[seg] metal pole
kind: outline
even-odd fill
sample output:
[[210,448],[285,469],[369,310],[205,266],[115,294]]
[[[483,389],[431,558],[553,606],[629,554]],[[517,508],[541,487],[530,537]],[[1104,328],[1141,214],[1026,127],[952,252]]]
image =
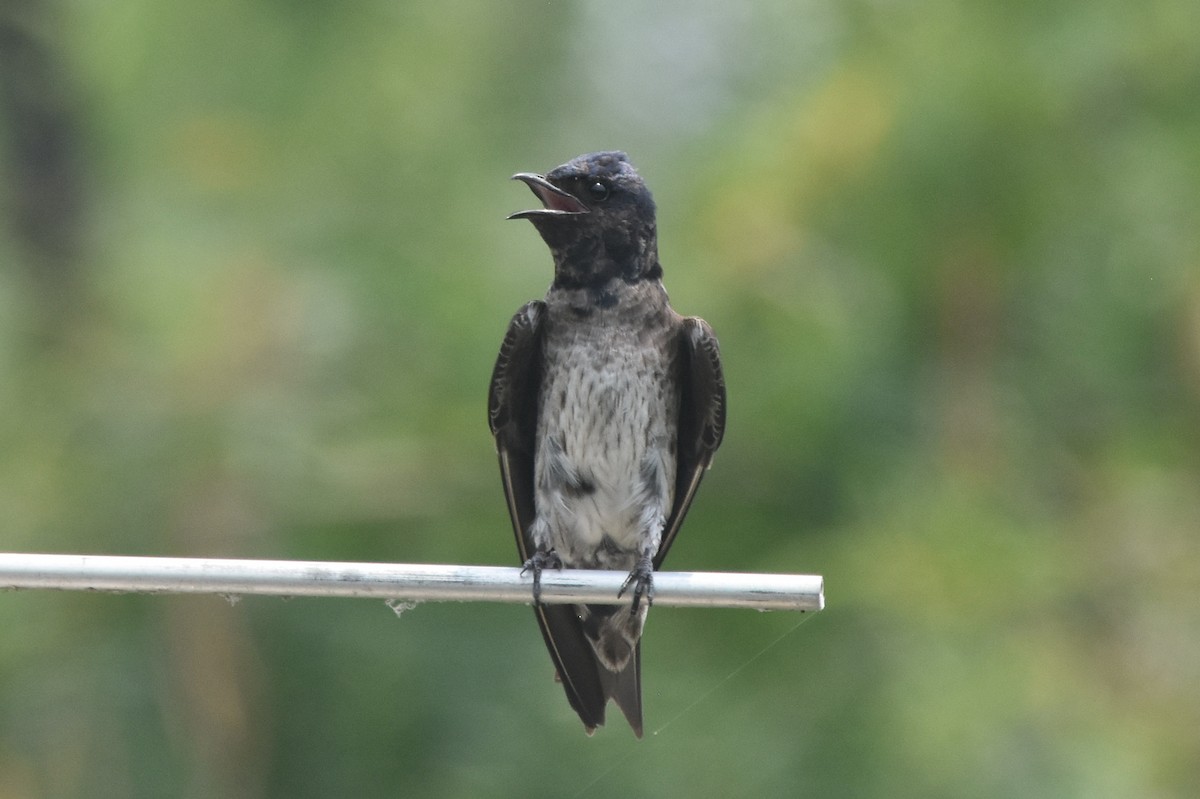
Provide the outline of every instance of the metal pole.
[[[47,589],[147,593],[188,593],[242,595],[377,597],[419,601],[481,601],[531,604],[532,577],[518,568],[504,567],[110,556],[0,553],[0,589]],[[751,608],[761,610],[820,611],[824,606],[823,577],[813,575],[692,572],[659,572],[654,575],[655,606]],[[616,571],[564,569],[542,572],[542,602],[550,604],[571,603],[622,604],[630,599],[616,597],[626,575]]]

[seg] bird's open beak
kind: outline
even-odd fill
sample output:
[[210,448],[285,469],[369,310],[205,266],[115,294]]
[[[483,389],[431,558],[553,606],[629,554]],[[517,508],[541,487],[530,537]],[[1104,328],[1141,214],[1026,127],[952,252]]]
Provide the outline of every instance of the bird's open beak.
[[511,178],[526,183],[543,204],[545,208],[520,211],[509,215],[507,219],[520,219],[537,217],[570,216],[589,213],[589,209],[576,197],[548,181],[544,176],[531,173],[517,173]]

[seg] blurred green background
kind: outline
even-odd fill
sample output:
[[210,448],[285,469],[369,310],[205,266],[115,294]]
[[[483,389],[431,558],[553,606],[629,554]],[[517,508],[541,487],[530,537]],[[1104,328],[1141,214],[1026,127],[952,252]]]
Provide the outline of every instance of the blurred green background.
[[1189,797],[1200,794],[1200,243],[1200,4],[1183,0],[1010,3],[957,2],[565,3],[343,3],[6,0],[0,7],[0,551],[514,564],[516,558],[484,412],[487,377],[510,314],[550,282],[550,257],[530,225],[503,220],[533,199],[509,174],[545,170],[587,150],[625,148],[656,194],[665,279],[677,309],[709,319],[722,340],[730,403],[728,436],[668,563],[669,568],[822,573],[830,606],[814,617],[656,608],[644,647],[647,739],[637,743],[617,715],[590,740],[566,703],[527,607],[425,604],[398,617],[380,601],[8,593],[0,597],[0,797],[536,796]]

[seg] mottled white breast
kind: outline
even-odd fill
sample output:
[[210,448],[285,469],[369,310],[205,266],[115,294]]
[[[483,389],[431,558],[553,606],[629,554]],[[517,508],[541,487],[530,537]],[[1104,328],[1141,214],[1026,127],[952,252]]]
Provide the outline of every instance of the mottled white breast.
[[646,331],[645,326],[624,324],[617,314],[596,313],[587,319],[569,319],[570,324],[552,326],[547,334],[535,470],[538,526],[568,567],[630,569],[644,551],[656,552],[671,504],[675,478],[675,444],[679,394],[672,378],[672,351],[668,329]]

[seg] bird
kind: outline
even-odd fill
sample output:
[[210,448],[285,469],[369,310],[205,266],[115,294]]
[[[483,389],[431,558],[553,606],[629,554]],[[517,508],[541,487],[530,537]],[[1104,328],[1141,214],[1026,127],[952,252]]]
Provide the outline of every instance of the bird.
[[[656,205],[648,188],[623,151],[583,154],[543,174],[521,172],[511,177],[528,185],[543,207],[510,214],[509,218],[530,220],[554,257],[554,278],[543,300],[528,301],[510,320],[489,385],[488,417],[523,572],[532,573],[534,614],[568,700],[590,736],[604,722],[607,702],[613,700],[638,738],[642,738],[641,637],[653,595],[653,572],[661,567],[725,432],[726,392],[717,337],[705,320],[679,315],[669,304],[657,247]],[[625,570],[621,605],[544,604],[539,600],[542,570],[563,568]]]

